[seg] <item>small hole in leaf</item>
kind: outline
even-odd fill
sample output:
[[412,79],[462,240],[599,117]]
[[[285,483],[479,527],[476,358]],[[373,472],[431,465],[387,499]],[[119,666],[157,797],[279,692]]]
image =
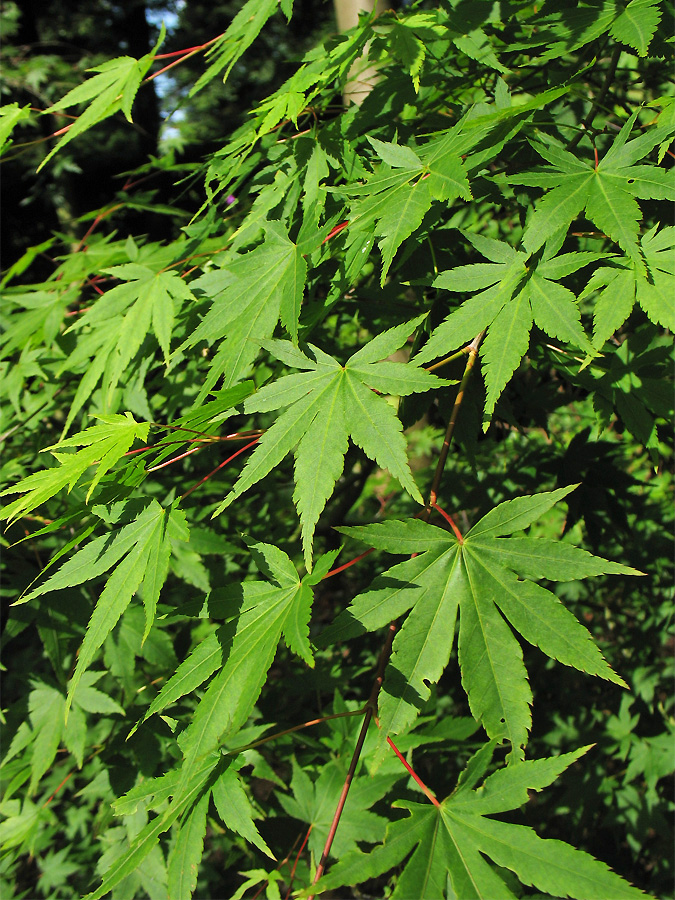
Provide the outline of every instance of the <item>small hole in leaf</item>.
[[634,183],[635,181],[635,179],[633,178],[631,178],[627,180],[627,182],[629,185]]
[[505,724],[505,718],[502,717],[500,720],[501,725],[502,724]]

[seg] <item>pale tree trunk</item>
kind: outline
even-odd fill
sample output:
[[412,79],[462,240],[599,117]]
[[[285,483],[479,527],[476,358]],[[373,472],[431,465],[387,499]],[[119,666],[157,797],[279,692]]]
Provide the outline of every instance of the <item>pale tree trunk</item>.
[[[360,105],[376,83],[377,77],[377,67],[367,64],[367,47],[361,59],[357,60],[350,71],[349,80],[343,93],[343,100],[346,107],[353,103]],[[371,12],[375,9],[377,16],[388,7],[383,0],[333,0],[338,29],[341,31],[345,31],[357,25],[359,12],[363,11]]]

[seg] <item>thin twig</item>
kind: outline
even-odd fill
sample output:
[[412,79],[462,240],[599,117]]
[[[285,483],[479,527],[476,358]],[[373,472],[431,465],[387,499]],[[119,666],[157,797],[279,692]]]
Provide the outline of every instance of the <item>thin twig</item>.
[[180,499],[183,499],[208,480],[226,465],[239,455],[247,450],[258,442],[260,438],[256,437],[255,439],[241,448],[221,463],[214,469],[195,484],[187,491],[181,495]]
[[427,371],[431,372],[468,353],[470,349],[470,345],[467,346],[453,354],[430,366],[424,367]]
[[429,501],[426,508],[424,518],[428,519],[432,509],[436,503],[441,480],[459,411],[464,397],[465,392],[475,361],[480,343],[485,333],[484,330],[474,338],[468,347],[468,358],[453,407],[438,461],[430,492]]
[[301,855],[305,847],[313,829],[313,825],[310,824],[309,828],[301,845],[298,852],[289,877],[289,884],[287,892],[285,896],[285,900],[289,900],[297,866]]
[[[358,739],[353,752],[350,764],[331,825],[313,881],[315,885],[323,875],[335,835],[352,781],[357,768],[361,752],[366,736],[369,724],[373,716],[384,675],[384,670],[388,661],[397,627],[394,621],[389,626],[387,638],[380,654],[377,672]],[[311,894],[306,900],[314,900],[315,895]]]
[[365,714],[367,710],[367,705],[357,710],[342,712],[316,718],[273,734],[229,751],[225,754],[229,756],[234,756],[279,738],[299,731],[303,729],[335,719],[349,717],[353,717]]
[[591,126],[599,108],[613,84],[617,66],[623,48],[618,43],[612,54],[604,82],[598,94],[594,100],[588,113],[581,125],[581,129],[571,140],[567,147],[568,151],[574,149]]

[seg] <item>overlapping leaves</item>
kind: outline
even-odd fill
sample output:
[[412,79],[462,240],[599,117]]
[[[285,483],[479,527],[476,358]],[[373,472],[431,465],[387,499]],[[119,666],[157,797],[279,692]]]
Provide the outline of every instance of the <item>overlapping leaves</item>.
[[[136,439],[146,440],[149,428],[148,423],[137,423],[131,414],[99,417],[102,424],[92,426],[84,431],[49,448],[59,463],[58,467],[35,472],[16,485],[3,491],[1,496],[18,492],[25,495],[6,506],[0,513],[0,517],[11,521],[31,511],[66,487],[70,491],[91,467],[96,466],[87,494],[87,500],[101,479],[120,459],[129,449]],[[60,452],[71,447],[84,448],[73,453]]]
[[203,400],[219,378],[223,375],[223,387],[229,387],[248,374],[263,342],[271,336],[279,319],[293,338],[297,339],[298,322],[306,274],[306,263],[297,246],[289,240],[287,232],[279,222],[267,222],[265,226],[265,240],[260,246],[228,262],[222,269],[209,272],[193,282],[192,287],[208,295],[212,300],[209,311],[185,344],[190,347],[203,340],[211,342],[222,339],[198,398],[198,403]]
[[560,242],[553,241],[534,256],[488,237],[466,233],[466,238],[491,261],[458,267],[441,273],[433,282],[435,287],[458,293],[477,291],[440,324],[414,359],[418,364],[454,351],[486,329],[488,334],[480,347],[486,384],[485,421],[487,426],[499,396],[527,351],[533,324],[552,337],[591,353],[593,348],[584,331],[576,298],[559,280],[598,259],[600,254],[579,252],[556,255]]
[[657,224],[639,241],[646,268],[646,274],[632,259],[612,260],[606,265],[595,269],[581,297],[600,292],[594,310],[593,344],[599,348],[625,322],[637,302],[653,322],[675,331],[675,265],[675,227],[667,226],[659,230]]
[[523,244],[530,253],[534,253],[556,232],[569,226],[582,212],[625,251],[643,274],[645,266],[638,245],[638,228],[642,215],[637,199],[662,199],[675,200],[675,185],[665,170],[652,165],[635,165],[657,145],[675,132],[675,128],[668,125],[653,127],[632,140],[628,140],[636,122],[637,111],[626,122],[608,150],[599,161],[581,158],[550,138],[545,142],[531,141],[533,148],[549,165],[538,170],[512,175],[507,179],[510,183],[548,188],[548,192],[538,203],[523,235]]
[[377,548],[394,553],[417,554],[385,571],[338,618],[322,637],[323,644],[380,628],[411,610],[396,638],[379,701],[380,725],[380,754],[384,751],[387,734],[403,732],[414,720],[447,665],[453,645],[455,622],[459,615],[458,655],[462,679],[472,713],[491,737],[509,739],[516,757],[522,755],[531,724],[530,705],[532,698],[521,649],[513,630],[551,657],[567,665],[623,685],[623,680],[610,668],[588,632],[552,593],[529,579],[565,581],[606,573],[639,574],[629,567],[598,558],[567,543],[527,537],[503,537],[526,528],[573,490],[573,486],[502,503],[481,519],[461,541],[445,530],[414,519],[340,529]]
[[549,785],[571,764],[588,751],[588,747],[553,758],[527,761],[496,771],[475,788],[484,775],[495,747],[493,741],[476,753],[463,773],[454,792],[437,806],[399,801],[394,806],[408,810],[409,815],[390,824],[384,843],[368,854],[355,852],[339,862],[313,889],[317,892],[362,883],[406,862],[392,894],[392,900],[406,900],[411,897],[429,900],[445,897],[467,900],[512,900],[516,897],[497,871],[485,860],[485,855],[499,867],[513,871],[524,885],[532,885],[546,894],[591,900],[637,900],[645,895],[620,878],[601,862],[561,841],[540,839],[530,827],[493,820],[492,815],[509,812],[527,803],[530,791],[538,791]]
[[[211,675],[215,674],[198,705],[189,727],[181,734],[180,745],[185,757],[179,767],[132,790],[118,805],[119,813],[133,811],[141,801],[155,807],[172,797],[169,808],[141,832],[118,867],[112,870],[88,900],[100,897],[121,880],[120,871],[133,871],[156,843],[162,833],[182,817],[181,834],[186,842],[184,857],[176,848],[168,869],[174,883],[184,886],[193,882],[192,866],[198,865],[203,845],[202,821],[206,811],[200,805],[211,792],[223,821],[269,854],[251,819],[250,810],[239,782],[217,752],[220,743],[236,735],[254,708],[282,636],[291,650],[309,665],[314,665],[308,626],[313,598],[312,588],[328,571],[338,551],[329,552],[319,559],[313,573],[301,579],[289,557],[275,546],[251,541],[248,545],[259,568],[269,581],[242,582],[208,605],[210,615],[228,620],[197,646],[167,682],[148,709],[144,718],[157,714],[202,685]],[[186,888],[179,896],[190,896]]]

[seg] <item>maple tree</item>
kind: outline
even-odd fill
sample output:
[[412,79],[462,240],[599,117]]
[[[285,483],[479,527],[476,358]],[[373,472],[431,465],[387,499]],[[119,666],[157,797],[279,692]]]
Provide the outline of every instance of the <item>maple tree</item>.
[[[673,253],[671,143],[675,133],[675,99],[664,68],[673,55],[659,0],[533,4],[468,1],[414,4],[361,19],[358,28],[327,39],[198,167],[155,158],[104,208],[84,217],[77,243],[60,234],[11,263],[2,279],[3,486],[8,606],[3,637],[8,667],[7,741],[0,769],[3,891],[88,897],[313,896],[366,883],[390,897],[506,898],[532,895],[635,898],[667,891],[664,781],[671,773],[672,701],[667,692],[668,566],[663,527],[671,520],[668,427],[672,420]],[[108,60],[45,112],[69,117],[45,147],[40,169],[48,173],[78,137],[119,114],[133,124],[134,98],[161,70],[204,58],[192,94],[226,79],[273,15],[293,16],[293,0],[246,0],[225,32],[199,46],[163,55],[164,25],[150,54]],[[173,174],[177,193],[153,204],[175,224],[171,240],[115,230],[116,213],[135,204],[134,189],[154,173]],[[0,108],[4,154],[21,153],[21,132],[40,112],[15,102]],[[380,79],[360,105],[335,105],[363,53]],[[609,859],[592,839],[599,807],[606,822],[631,826]],[[178,191],[198,173],[199,201],[186,217]],[[49,250],[51,274],[33,279],[35,261]],[[22,643],[39,662],[26,678]],[[296,844],[288,840],[290,822],[301,823]],[[576,778],[576,796],[560,794]]]

